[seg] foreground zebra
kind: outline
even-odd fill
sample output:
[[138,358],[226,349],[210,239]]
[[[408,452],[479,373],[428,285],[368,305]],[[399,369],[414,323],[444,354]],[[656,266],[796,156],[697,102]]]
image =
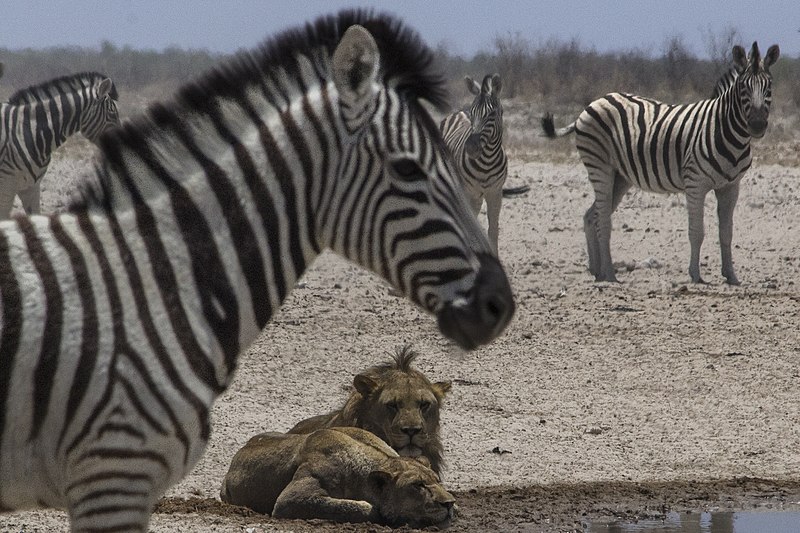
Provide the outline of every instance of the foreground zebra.
[[73,134],[80,132],[92,142],[96,142],[103,130],[119,123],[116,101],[118,96],[112,80],[93,71],[59,78],[15,92],[7,102],[0,105],[0,220],[9,218],[15,195],[19,196],[27,214],[39,214],[40,182],[50,162],[51,154]]
[[577,147],[595,193],[595,200],[584,216],[590,270],[597,280],[616,281],[610,250],[611,215],[631,186],[658,193],[685,192],[689,223],[690,256],[689,271],[692,282],[702,283],[699,266],[700,249],[704,236],[704,198],[713,189],[717,199],[722,272],[728,284],[739,285],[732,262],[731,246],[733,227],[733,211],[738,198],[740,181],[751,163],[751,138],[761,138],[766,131],[771,101],[771,75],[768,68],[779,58],[779,47],[773,44],[762,60],[757,44],[753,43],[749,59],[740,45],[733,48],[734,63],[740,74],[733,80],[719,82],[724,89],[718,97],[686,105],[670,105],[634,95],[613,93],[591,103],[571,125],[556,131],[550,115],[543,119],[542,126],[547,136],[556,137],[575,132]]
[[173,103],[152,105],[147,114],[103,135],[97,185],[62,216],[20,218],[0,224],[0,509],[10,510],[34,506],[67,507],[73,531],[146,531],[156,498],[190,471],[204,450],[210,434],[209,412],[214,400],[230,384],[239,354],[256,338],[310,262],[326,247],[382,276],[409,299],[437,317],[441,331],[467,350],[495,339],[515,311],[508,280],[462,196],[439,133],[420,100],[444,106],[443,85],[430,69],[432,54],[415,35],[392,18],[347,12],[286,33],[251,54],[242,54],[199,80],[182,88]]
[[[507,158],[502,145],[503,125],[503,109],[499,97],[502,86],[499,74],[485,76],[481,85],[468,76],[465,79],[467,88],[475,97],[472,103],[462,110],[447,116],[441,121],[440,128],[446,144],[451,151],[469,201],[476,218],[479,213],[484,200],[487,204],[488,234],[495,253],[498,253],[499,219],[503,194],[503,187],[507,174]],[[516,194],[517,190],[509,190],[509,194]]]

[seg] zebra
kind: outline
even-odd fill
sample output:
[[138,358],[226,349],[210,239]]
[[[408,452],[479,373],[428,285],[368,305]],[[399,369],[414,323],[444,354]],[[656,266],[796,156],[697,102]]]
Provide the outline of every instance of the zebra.
[[119,123],[117,105],[118,93],[111,79],[97,72],[85,72],[58,78],[18,91],[11,96],[8,102],[0,104],[0,220],[9,218],[15,195],[19,196],[27,214],[38,214],[40,210],[40,184],[50,162],[51,154],[73,134],[80,132],[89,140],[96,143],[101,133],[106,129]]
[[[498,254],[499,226],[499,218],[503,194],[503,188],[507,175],[507,158],[502,145],[503,127],[503,108],[499,98],[503,82],[498,74],[485,76],[481,85],[468,76],[464,77],[467,88],[475,97],[472,103],[463,109],[447,116],[439,124],[446,144],[451,151],[468,199],[477,218],[485,198],[487,208],[488,226],[488,234],[495,253]],[[512,195],[526,191],[522,189],[509,189],[507,194]]]
[[738,198],[741,179],[751,164],[751,138],[762,138],[768,125],[772,79],[769,68],[779,57],[779,46],[772,45],[762,60],[758,47],[754,41],[748,59],[742,46],[733,47],[734,64],[740,73],[718,97],[686,105],[671,105],[628,94],[612,93],[589,104],[574,123],[556,131],[551,114],[541,120],[546,136],[556,137],[575,132],[577,147],[595,193],[595,200],[584,216],[590,271],[598,281],[617,281],[610,252],[611,215],[632,185],[656,193],[685,193],[689,224],[690,257],[689,272],[692,283],[705,283],[700,275],[699,256],[704,234],[704,198],[713,189],[717,199],[722,272],[728,284],[739,285],[733,266],[731,250],[733,227],[733,211]]
[[444,82],[432,68],[433,54],[413,31],[394,18],[365,11],[345,11],[278,35],[251,52],[241,52],[184,87],[168,102],[151,104],[147,111],[102,134],[96,175],[64,212],[47,216],[20,216],[0,224],[0,507],[6,511],[34,506],[67,508],[73,532],[146,531],[155,500],[192,469],[209,441],[211,404],[230,384],[240,354],[260,333],[311,261],[327,248],[382,277],[414,304],[436,317],[441,333],[466,350],[495,340],[511,319],[515,306],[508,279],[463,196],[446,149],[425,102],[441,110],[445,104]]

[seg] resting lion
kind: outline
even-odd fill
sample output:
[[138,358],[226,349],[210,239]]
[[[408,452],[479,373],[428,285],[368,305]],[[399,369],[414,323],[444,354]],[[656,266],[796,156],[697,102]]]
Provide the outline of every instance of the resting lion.
[[224,502],[248,507],[258,512],[268,513],[277,518],[325,519],[343,522],[372,522],[395,526],[423,527],[447,522],[453,515],[454,498],[440,483],[438,476],[418,459],[401,457],[381,439],[360,428],[343,427],[319,430],[309,434],[264,433],[254,437],[234,455],[219,495]]
[[418,370],[410,367],[417,355],[410,347],[406,346],[396,351],[392,361],[372,367],[354,377],[352,390],[343,407],[326,415],[320,415],[303,420],[290,429],[289,433],[307,433],[322,428],[352,426],[365,429],[375,434],[391,446],[402,456],[427,458],[432,468],[437,474],[441,473],[443,449],[439,434],[440,408],[446,394],[452,388],[449,381],[432,383]]

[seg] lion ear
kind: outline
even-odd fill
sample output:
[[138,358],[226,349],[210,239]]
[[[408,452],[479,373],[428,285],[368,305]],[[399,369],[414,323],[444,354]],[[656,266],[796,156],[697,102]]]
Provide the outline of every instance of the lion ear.
[[364,398],[368,398],[376,391],[378,387],[378,383],[371,378],[363,374],[359,374],[354,377],[353,383],[354,387]]
[[379,470],[375,470],[370,472],[368,476],[367,481],[370,487],[377,492],[381,492],[385,487],[392,479],[392,475],[385,471]]
[[452,387],[452,381],[441,381],[432,384],[432,387],[438,399],[442,400],[451,389]]

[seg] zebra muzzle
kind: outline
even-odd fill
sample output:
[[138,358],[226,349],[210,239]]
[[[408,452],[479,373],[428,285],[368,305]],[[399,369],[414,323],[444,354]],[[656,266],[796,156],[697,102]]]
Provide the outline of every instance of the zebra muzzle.
[[464,147],[465,152],[470,159],[475,159],[479,157],[481,152],[481,135],[479,131],[478,133],[474,133],[469,136],[466,141]]
[[480,268],[472,291],[466,304],[457,306],[453,305],[446,305],[438,316],[438,324],[440,331],[463,349],[471,350],[490,342],[501,334],[513,316],[515,309],[515,304],[508,279],[498,259],[491,254],[485,253],[480,255]]

